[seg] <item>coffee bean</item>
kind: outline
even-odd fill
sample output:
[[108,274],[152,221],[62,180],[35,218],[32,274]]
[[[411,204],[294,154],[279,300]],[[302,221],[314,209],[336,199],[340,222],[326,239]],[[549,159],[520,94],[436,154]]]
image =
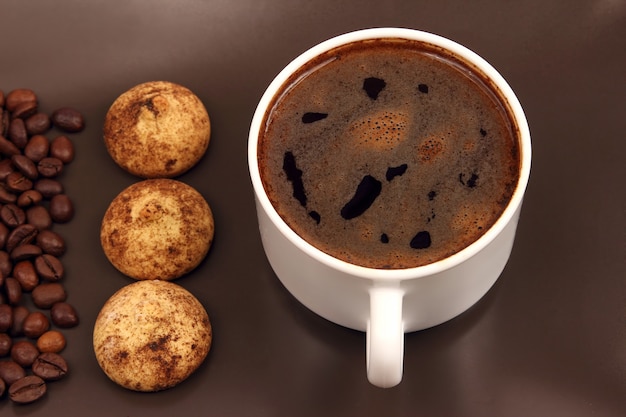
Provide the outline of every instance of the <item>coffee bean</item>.
[[57,233],[51,230],[41,230],[36,237],[36,241],[37,245],[41,248],[43,252],[59,257],[65,253],[66,247],[64,239]]
[[62,172],[63,168],[63,163],[60,159],[52,157],[45,157],[38,162],[37,169],[40,175],[47,178],[52,178],[58,176]]
[[81,113],[74,109],[69,107],[65,107],[55,110],[51,117],[53,124],[57,127],[67,132],[78,132],[83,130],[85,126],[84,118]]
[[64,188],[62,184],[58,181],[54,179],[46,178],[41,178],[36,181],[33,186],[35,190],[41,193],[44,198],[51,198],[55,195],[60,194],[64,192]]
[[[10,352],[12,345],[12,340],[11,336],[7,333],[0,333],[0,357],[2,357],[7,356]],[[0,377],[0,381],[2,380]]]
[[16,109],[12,112],[11,116],[14,118],[19,118],[24,120],[37,113],[38,107],[36,102],[24,102],[19,104]]
[[20,340],[12,344],[11,353],[11,359],[21,366],[26,368],[31,366],[40,354],[39,350],[35,344],[27,340]]
[[66,341],[65,336],[61,332],[54,330],[49,330],[40,336],[37,340],[36,345],[38,349],[41,353],[58,353],[64,349],[66,345]]
[[0,362],[0,379],[4,380],[7,385],[11,385],[18,380],[26,376],[26,373],[22,366],[21,366],[12,360],[4,360]]
[[5,137],[4,136],[0,136],[0,153],[1,153],[9,157],[16,154],[20,154],[20,149],[12,142]]
[[14,167],[10,157],[6,159],[2,159],[0,162],[0,181],[5,181],[7,176],[12,172],[14,171]]
[[56,303],[65,301],[67,296],[63,285],[57,282],[47,282],[39,284],[32,292],[31,297],[33,302],[38,308],[45,309],[49,309]]
[[11,306],[7,304],[0,304],[0,335],[7,331],[11,328],[13,320],[13,310]]
[[38,102],[36,94],[32,90],[23,88],[21,88],[10,91],[5,98],[5,108],[10,112],[15,111],[22,103],[29,102],[36,103]]
[[6,383],[0,377],[0,399],[4,394],[4,393],[6,390]]
[[14,402],[18,404],[26,404],[31,403],[41,398],[46,394],[47,388],[43,379],[35,375],[30,375],[22,378],[10,385],[9,390],[9,398]]
[[46,315],[39,311],[34,311],[29,313],[24,320],[23,325],[23,333],[25,337],[32,338],[38,338],[50,328],[50,322]]
[[43,198],[42,194],[38,190],[30,189],[20,194],[16,202],[19,208],[24,208],[38,204],[42,202]]
[[41,278],[47,281],[54,282],[59,281],[63,278],[64,274],[64,269],[63,265],[59,259],[52,255],[48,254],[44,254],[35,258],[35,268],[37,272]]
[[0,208],[0,219],[4,224],[10,228],[14,228],[26,222],[26,216],[24,210],[23,210],[14,204],[6,204]]
[[0,249],[2,249],[5,247],[10,231],[6,225],[4,223],[0,222]]
[[27,223],[33,225],[36,229],[40,230],[49,229],[52,225],[52,219],[49,212],[44,206],[40,205],[36,205],[29,208],[25,211]]
[[32,291],[39,283],[39,277],[32,262],[29,260],[24,260],[15,264],[13,270],[13,277],[19,282],[21,286],[23,291],[28,292]]
[[10,124],[10,121],[9,112],[1,109],[0,116],[0,136],[6,136],[8,133],[8,128]]
[[23,151],[25,156],[31,160],[36,163],[48,155],[50,147],[50,143],[46,137],[42,135],[33,135],[30,139],[25,147]]
[[6,185],[2,183],[1,185],[0,183],[0,203],[5,204],[12,204],[16,203],[17,199],[17,198],[16,194],[11,191],[7,189]]
[[13,249],[10,254],[10,258],[15,262],[19,262],[25,260],[35,258],[42,254],[42,250],[38,246],[31,244],[22,244]]
[[[50,117],[44,113],[36,113],[25,120],[25,126],[26,130],[29,135],[43,134],[50,129],[51,123]],[[26,144],[24,142],[24,147]]]
[[13,307],[13,322],[12,327],[10,331],[10,334],[15,337],[23,335],[23,323],[25,319],[30,313],[30,312],[25,306],[21,305],[17,305]]
[[29,179],[33,180],[37,178],[39,174],[37,165],[30,159],[22,154],[13,155],[11,159],[14,167],[25,176]]
[[[22,298],[22,288],[19,282],[15,278],[11,277],[7,277],[4,281],[4,285],[5,293],[7,298],[7,302],[11,305],[16,306],[21,302]],[[14,324],[15,322],[15,316],[14,318]]]
[[66,136],[57,136],[50,144],[50,156],[60,159],[63,163],[67,164],[71,162],[74,158],[75,152],[73,144],[71,140]]
[[66,361],[60,354],[51,352],[43,352],[35,360],[32,366],[33,373],[38,376],[47,381],[54,381],[62,378],[68,373],[68,366]]
[[7,189],[13,192],[20,193],[28,190],[33,187],[33,183],[30,179],[20,172],[17,171],[10,173],[7,177],[5,181]]
[[0,274],[6,277],[10,276],[13,267],[12,263],[10,259],[10,254],[5,251],[0,250]]
[[49,208],[49,212],[51,217],[54,222],[60,223],[64,223],[68,222],[73,219],[74,213],[74,209],[73,204],[69,197],[65,194],[59,194],[52,197],[50,201]]
[[[15,227],[9,234],[6,241],[6,248],[7,252],[11,252],[21,245],[29,244],[35,240],[38,233],[38,230],[35,225],[26,223],[25,224],[21,224]],[[1,210],[0,213],[1,216]]]
[[8,139],[19,149],[23,149],[26,145],[28,141],[28,134],[24,120],[20,119],[13,119],[10,123],[8,133]]
[[79,324],[79,318],[77,313],[73,306],[66,302],[60,302],[54,304],[51,309],[50,313],[52,322],[57,326],[61,328],[70,328],[74,327]]

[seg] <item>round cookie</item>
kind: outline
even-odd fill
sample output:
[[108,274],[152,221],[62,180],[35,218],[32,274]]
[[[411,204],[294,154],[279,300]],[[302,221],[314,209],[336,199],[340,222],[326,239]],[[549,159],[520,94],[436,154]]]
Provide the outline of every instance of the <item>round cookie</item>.
[[210,140],[211,126],[209,116],[203,104],[195,94],[185,87],[171,82],[161,81],[151,81],[136,86],[123,93],[112,104],[105,117],[103,133],[107,150],[113,159],[120,167],[134,175],[144,178],[172,178],[185,172],[195,165],[206,152]]
[[154,280],[134,282],[120,289],[107,300],[97,316],[93,331],[93,346],[97,362],[108,377],[116,383],[130,390],[149,392],[162,390],[173,387],[183,381],[197,369],[205,359],[210,349],[212,341],[212,329],[208,314],[200,302],[189,291],[178,285],[167,281]]
[[178,278],[194,269],[206,256],[212,243],[214,234],[214,221],[211,209],[201,194],[191,186],[174,179],[146,179],[133,184],[125,189],[113,199],[103,217],[100,232],[101,245],[108,260],[122,273],[137,280],[150,280],[154,279],[169,280]]

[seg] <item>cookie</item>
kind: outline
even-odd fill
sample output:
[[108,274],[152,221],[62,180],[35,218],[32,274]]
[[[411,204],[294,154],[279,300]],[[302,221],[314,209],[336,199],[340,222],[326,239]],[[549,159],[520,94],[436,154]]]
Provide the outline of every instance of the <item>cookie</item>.
[[107,150],[115,162],[122,168],[132,174],[144,178],[172,178],[180,175],[196,165],[205,153],[210,142],[211,124],[207,110],[199,98],[187,88],[171,82],[161,81],[152,81],[135,86],[119,96],[110,107],[105,117],[103,133]]
[[153,280],[135,282],[120,289],[108,299],[101,309],[95,321],[93,332],[93,347],[98,364],[107,376],[116,383],[130,390],[148,392],[164,390],[173,387],[188,378],[203,362],[207,356],[212,344],[212,328],[208,314],[199,300],[183,287],[169,281]]
[[137,182],[126,188],[113,199],[106,211],[102,220],[100,232],[101,245],[106,256],[113,266],[125,275],[138,280],[171,280],[181,277],[196,268],[208,253],[214,238],[214,219],[209,205],[202,195],[192,187],[175,179],[148,179]]

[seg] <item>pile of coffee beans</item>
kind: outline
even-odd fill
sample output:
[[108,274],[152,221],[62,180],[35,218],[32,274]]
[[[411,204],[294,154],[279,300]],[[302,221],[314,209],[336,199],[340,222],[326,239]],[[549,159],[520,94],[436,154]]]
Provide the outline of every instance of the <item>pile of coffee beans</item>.
[[[7,397],[17,404],[31,403],[46,394],[48,382],[60,379],[68,372],[67,362],[60,354],[67,344],[62,330],[78,325],[79,319],[75,308],[67,302],[67,294],[63,284],[65,273],[61,259],[66,250],[65,239],[53,229],[55,224],[70,222],[74,215],[74,207],[60,179],[66,167],[75,157],[74,145],[67,135],[84,130],[84,118],[76,109],[65,107],[48,114],[40,111],[37,95],[31,89],[16,89],[5,95],[0,89],[0,399]],[[60,134],[52,135],[55,130]]]

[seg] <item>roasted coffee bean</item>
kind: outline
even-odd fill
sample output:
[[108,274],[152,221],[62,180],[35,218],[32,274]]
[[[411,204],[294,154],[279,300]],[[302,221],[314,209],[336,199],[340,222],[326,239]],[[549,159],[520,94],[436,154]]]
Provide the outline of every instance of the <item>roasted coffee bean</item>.
[[56,330],[49,330],[40,336],[37,340],[36,345],[38,350],[42,353],[59,353],[65,348],[66,344],[66,340],[64,334]]
[[37,178],[39,174],[37,165],[30,159],[22,154],[13,155],[11,159],[14,167],[25,176],[31,180],[33,180]]
[[49,208],[49,212],[51,217],[54,222],[60,223],[64,223],[68,222],[73,219],[74,213],[74,209],[73,204],[70,198],[65,194],[59,194],[52,197],[50,201]]
[[30,135],[42,134],[49,130],[51,126],[51,120],[49,116],[45,113],[37,113],[27,118],[24,122],[27,133]]
[[36,102],[24,102],[17,106],[17,108],[10,114],[14,118],[19,118],[24,120],[37,113],[38,107]]
[[13,277],[19,282],[21,286],[23,291],[28,292],[32,291],[39,283],[39,277],[32,262],[29,260],[23,260],[15,264],[13,270]]
[[0,184],[0,203],[7,204],[12,204],[16,203],[17,199],[17,195],[7,189],[5,184]]
[[[22,293],[23,291],[21,285],[15,278],[11,277],[6,277],[4,280],[4,286],[5,292],[7,299],[8,304],[16,306],[21,302],[22,298]],[[15,323],[15,316],[14,321]]]
[[5,108],[10,112],[14,112],[22,103],[29,102],[36,103],[38,102],[36,94],[32,90],[24,88],[20,88],[11,91],[6,95],[5,100]]
[[46,315],[39,311],[34,311],[29,313],[24,320],[23,325],[23,333],[25,337],[32,338],[37,338],[50,329],[50,322]]
[[27,375],[24,368],[12,360],[4,360],[0,362],[0,379],[4,380],[8,386]]
[[0,222],[0,249],[4,249],[5,246],[9,235],[11,231],[8,228],[4,223]]
[[42,378],[43,380],[50,381],[58,380],[64,377],[68,371],[68,366],[66,361],[60,354],[51,352],[43,352],[35,360],[32,366],[32,370],[34,374]]
[[33,225],[37,230],[41,230],[48,229],[52,226],[52,219],[49,212],[44,206],[40,205],[36,205],[26,209],[25,213],[27,223]]
[[15,172],[10,173],[5,180],[6,186],[8,190],[13,192],[20,193],[28,190],[33,188],[33,182],[29,179],[25,175],[18,171],[13,171]]
[[17,305],[13,307],[13,322],[12,327],[10,331],[10,334],[15,337],[23,335],[23,323],[25,319],[30,313],[30,312],[25,306],[21,305]]
[[10,256],[8,252],[1,250],[0,251],[0,274],[4,276],[4,277],[8,277],[11,273],[13,265],[10,259]]
[[38,231],[36,225],[25,223],[17,226],[10,232],[7,238],[6,243],[6,250],[10,253],[14,250],[20,245],[30,244],[35,241]]
[[64,239],[57,233],[51,230],[42,230],[37,234],[36,241],[37,245],[41,248],[43,252],[59,257],[65,253],[66,247]]
[[[0,333],[0,357],[2,357],[7,356],[10,352],[12,345],[13,342],[11,336],[7,333]],[[0,380],[2,380],[1,377]]]
[[58,176],[62,172],[63,168],[63,163],[60,159],[52,157],[46,157],[39,161],[37,168],[40,175],[47,178],[52,178]]
[[31,244],[23,244],[16,247],[12,250],[10,254],[10,258],[15,262],[19,262],[25,260],[35,258],[42,254],[42,250],[38,246]]
[[58,181],[54,179],[46,178],[41,178],[36,181],[33,186],[35,190],[41,193],[44,198],[51,198],[55,195],[60,194],[64,192],[64,188],[62,184]]
[[9,157],[16,154],[20,154],[20,149],[12,142],[5,137],[4,136],[0,136],[0,153],[1,153]]
[[47,281],[54,282],[59,281],[63,278],[64,274],[64,269],[63,265],[60,260],[56,257],[52,255],[48,254],[44,254],[35,258],[35,268],[37,272],[41,278]]
[[73,306],[66,302],[60,302],[54,304],[51,309],[50,312],[52,322],[57,326],[61,328],[70,328],[74,327],[79,324],[79,318],[77,313]]
[[50,156],[60,159],[63,163],[67,164],[71,162],[74,158],[75,152],[73,144],[71,140],[66,136],[62,135],[55,138],[50,144],[50,148],[49,150]]
[[81,113],[74,109],[69,107],[65,107],[55,110],[51,117],[53,124],[57,127],[67,132],[78,132],[83,130],[85,126],[84,118]]
[[4,394],[4,393],[6,390],[6,383],[0,377],[0,399]]
[[38,376],[34,375],[29,375],[18,380],[9,386],[9,398],[14,402],[18,404],[29,404],[39,399],[45,395],[47,391],[47,388],[44,380]]
[[0,334],[6,332],[11,328],[13,320],[13,308],[8,304],[0,304]]
[[36,345],[30,341],[26,340],[21,340],[14,342],[11,351],[11,359],[21,366],[26,368],[31,366],[40,354],[40,352]]
[[31,296],[33,303],[38,307],[42,309],[50,309],[54,304],[65,301],[67,296],[63,285],[57,282],[46,282],[40,284],[32,291]]
[[8,139],[19,149],[23,149],[26,145],[28,141],[28,133],[25,124],[24,120],[20,119],[13,119],[10,123],[8,133]]
[[16,202],[19,208],[24,208],[41,203],[43,201],[43,197],[40,192],[33,189],[30,189],[20,194]]
[[26,222],[26,216],[24,211],[15,204],[6,204],[0,208],[0,220],[6,225],[10,228],[14,228]]
[[26,146],[23,150],[24,155],[36,163],[48,155],[50,148],[50,142],[45,136],[41,135],[35,135],[31,137]]
[[6,159],[2,159],[0,162],[0,181],[5,181],[7,176],[12,172],[15,170],[11,160],[12,159],[8,158]]
[[9,113],[8,111],[3,111],[1,112],[0,123],[0,136],[6,137],[8,134],[8,128],[10,124],[10,120]]

